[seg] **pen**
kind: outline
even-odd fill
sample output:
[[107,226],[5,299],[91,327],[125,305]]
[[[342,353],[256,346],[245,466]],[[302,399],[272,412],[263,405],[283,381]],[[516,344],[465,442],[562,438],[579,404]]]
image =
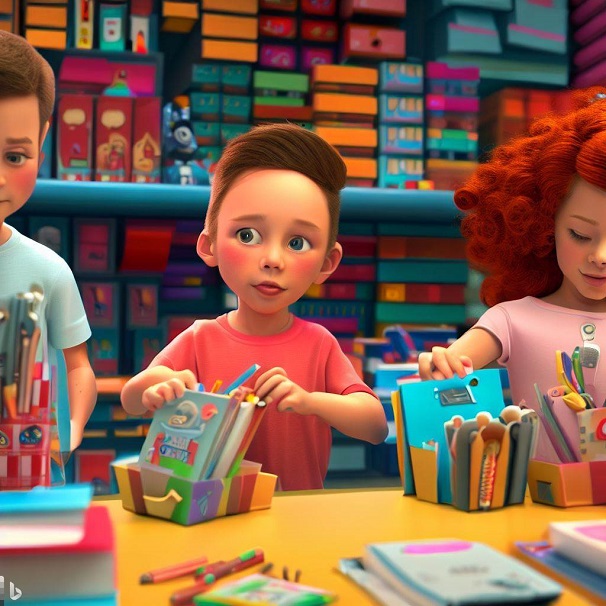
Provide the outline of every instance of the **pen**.
[[170,600],[172,606],[186,606],[192,603],[194,596],[205,592],[214,584],[216,580],[233,573],[250,567],[258,563],[264,562],[264,554],[262,550],[258,549],[254,549],[243,553],[239,556],[216,567],[213,567],[213,572],[204,575],[201,580],[194,585],[187,587],[172,594]]
[[205,556],[197,559],[168,566],[164,568],[155,570],[142,574],[139,580],[140,584],[152,584],[174,579],[185,575],[192,574],[201,566],[205,564],[208,560]]

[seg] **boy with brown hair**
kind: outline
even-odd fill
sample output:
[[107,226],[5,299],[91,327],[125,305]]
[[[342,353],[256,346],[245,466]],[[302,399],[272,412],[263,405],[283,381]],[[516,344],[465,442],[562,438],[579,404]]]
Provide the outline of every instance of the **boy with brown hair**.
[[[96,403],[96,382],[89,361],[85,342],[91,333],[75,280],[70,269],[63,259],[46,247],[26,237],[5,222],[6,218],[20,209],[28,200],[35,187],[38,170],[42,159],[41,147],[48,130],[55,99],[55,79],[50,64],[23,38],[0,30],[0,298],[10,297],[20,292],[28,292],[34,283],[42,287],[44,296],[39,311],[41,329],[51,347],[63,352],[66,364],[70,415],[70,436],[61,435],[62,450],[73,450],[81,443],[84,428]],[[59,411],[59,428],[64,413]]]
[[132,415],[159,408],[199,382],[207,386],[219,378],[232,378],[255,362],[262,367],[253,389],[269,406],[246,456],[250,460],[260,462],[264,471],[277,474],[281,490],[321,489],[327,471],[331,444],[331,426],[350,436],[377,444],[386,439],[387,425],[383,408],[371,389],[361,381],[333,335],[319,325],[294,317],[287,308],[302,296],[312,283],[321,284],[335,271],[342,257],[342,247],[336,242],[341,194],[347,172],[338,152],[316,134],[291,124],[262,125],[232,140],[223,152],[212,183],[210,203],[204,229],[198,239],[197,252],[207,265],[218,268],[224,281],[238,297],[238,308],[213,320],[198,320],[161,351],[148,368],[131,379],[122,390],[122,405]]

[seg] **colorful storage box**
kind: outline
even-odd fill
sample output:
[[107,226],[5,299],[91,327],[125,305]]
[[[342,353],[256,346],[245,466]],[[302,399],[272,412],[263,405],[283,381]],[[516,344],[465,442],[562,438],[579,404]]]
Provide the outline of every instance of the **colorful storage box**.
[[528,482],[532,500],[535,502],[563,507],[606,504],[606,461],[598,461],[558,464],[533,460],[529,462]]
[[169,470],[138,462],[138,454],[133,457],[117,461],[112,465],[115,473],[118,487],[124,508],[135,513],[166,519],[184,525],[190,525],[216,518],[270,507],[278,476],[261,472],[259,464],[243,461],[238,473],[231,478],[195,481],[176,476]]

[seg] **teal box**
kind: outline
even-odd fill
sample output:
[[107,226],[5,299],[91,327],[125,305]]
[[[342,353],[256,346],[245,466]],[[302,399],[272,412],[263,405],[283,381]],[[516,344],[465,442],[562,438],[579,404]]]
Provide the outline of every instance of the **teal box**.
[[251,124],[221,124],[220,131],[221,129],[221,145],[226,145],[228,141],[237,136],[246,132],[251,128]]
[[203,63],[205,64],[196,64],[192,65],[191,85],[192,89],[208,92],[219,91],[221,79],[221,67],[216,64]]
[[415,181],[422,180],[424,175],[424,163],[422,158],[410,158],[395,156],[380,155],[378,159],[378,186],[386,188],[402,188],[406,181]]
[[99,10],[99,49],[106,51],[125,51],[126,45],[127,3],[119,4],[101,4]]
[[379,125],[379,153],[388,155],[392,154],[421,156],[423,153],[423,128],[419,126],[383,125]]
[[379,122],[386,124],[398,123],[415,124],[422,124],[424,115],[423,99],[421,96],[388,94],[379,94]]
[[190,92],[190,100],[191,116],[193,117],[211,121],[220,121],[221,97],[220,93],[196,92]]
[[423,93],[424,73],[423,65],[414,63],[385,61],[380,63],[379,68],[379,90],[382,92]]
[[225,65],[221,66],[221,84],[223,92],[234,94],[243,94],[247,93],[250,86],[252,71],[252,67],[248,64],[234,64],[230,65]]
[[458,8],[445,11],[436,19],[436,26],[433,31],[434,38],[442,43],[436,50],[437,54],[448,53],[481,53],[495,55],[501,55],[502,47],[493,12],[483,10]]
[[250,96],[238,95],[228,95],[224,94],[222,97],[221,112],[223,122],[248,124],[250,120],[252,104],[252,99]]
[[193,129],[196,140],[199,146],[215,146],[219,145],[221,140],[220,127],[220,122],[209,122],[194,120],[192,124]]

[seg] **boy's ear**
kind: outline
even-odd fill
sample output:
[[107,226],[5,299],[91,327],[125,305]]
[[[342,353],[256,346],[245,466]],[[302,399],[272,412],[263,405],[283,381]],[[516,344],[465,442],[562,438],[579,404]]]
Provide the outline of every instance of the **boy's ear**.
[[210,267],[215,267],[219,264],[214,255],[214,247],[208,234],[206,231],[202,231],[199,236],[197,243],[197,253],[204,262]]
[[314,282],[316,284],[323,284],[337,268],[343,256],[342,246],[337,241],[326,256],[319,275]]

